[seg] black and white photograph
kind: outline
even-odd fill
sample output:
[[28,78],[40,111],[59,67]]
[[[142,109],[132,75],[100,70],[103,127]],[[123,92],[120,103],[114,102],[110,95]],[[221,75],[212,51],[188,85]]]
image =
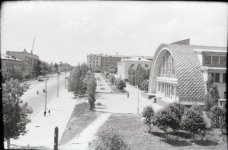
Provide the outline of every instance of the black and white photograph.
[[1,72],[2,112],[1,127],[3,149],[64,150],[216,150],[227,150],[227,97],[226,78],[227,74],[228,14],[228,3],[212,1],[129,1],[89,0],[63,1],[33,0],[31,1],[5,1],[1,3]]

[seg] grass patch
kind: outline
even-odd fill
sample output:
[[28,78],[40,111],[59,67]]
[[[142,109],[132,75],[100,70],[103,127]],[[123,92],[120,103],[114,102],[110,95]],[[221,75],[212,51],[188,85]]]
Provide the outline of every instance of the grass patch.
[[73,139],[75,136],[81,132],[91,123],[100,115],[100,113],[93,111],[89,110],[89,104],[84,102],[82,103],[78,103],[80,104],[75,105],[75,107],[68,122],[64,132],[59,143],[61,145],[66,143]]
[[140,121],[141,116],[134,114],[112,114],[110,117],[103,125],[100,129],[100,131],[108,127],[116,127],[117,132],[122,136],[124,141],[128,146],[131,150],[137,150],[142,149],[140,150],[155,149],[176,149],[180,150],[185,149],[210,150],[212,149],[214,150],[227,149],[227,141],[220,136],[220,132],[219,131],[214,129],[210,131],[209,130],[207,135],[204,140],[197,139],[195,140],[191,140],[193,139],[192,135],[184,131],[182,131],[172,132],[167,134],[163,132],[156,127],[152,127],[152,132],[147,134],[148,128],[142,121]]

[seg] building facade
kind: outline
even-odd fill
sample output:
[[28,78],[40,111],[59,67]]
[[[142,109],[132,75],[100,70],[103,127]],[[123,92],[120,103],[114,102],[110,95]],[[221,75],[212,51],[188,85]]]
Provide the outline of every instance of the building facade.
[[25,75],[29,75],[33,77],[35,73],[35,72],[34,68],[36,64],[37,64],[39,60],[39,56],[38,56],[32,53],[34,52],[32,51],[29,53],[25,50],[21,52],[15,51],[6,51],[6,54],[10,56],[14,57],[23,61],[24,61],[25,69],[24,75],[25,73]]
[[117,63],[121,61],[122,58],[129,58],[126,56],[115,55],[111,55],[95,54],[89,54],[91,55],[87,55],[87,65],[92,68],[94,69],[98,69],[102,71],[107,71],[108,67],[116,67],[117,69]]
[[133,69],[137,69],[137,67],[139,64],[145,69],[150,69],[152,65],[152,61],[141,57],[134,57],[136,58],[127,59],[123,59],[119,62],[118,63],[118,77],[124,80],[127,79],[129,79],[128,74],[128,70],[131,66]]
[[179,102],[188,105],[196,104],[203,105],[204,103],[203,97],[206,93],[206,82],[208,79],[209,75],[212,75],[215,81],[218,86],[220,97],[224,97],[224,91],[226,94],[226,83],[225,79],[226,71],[226,47],[219,47],[199,46],[184,44],[174,44],[161,44],[156,51],[154,57],[154,62],[151,68],[150,78],[149,83],[149,88],[148,92],[156,97],[156,99],[158,102],[167,104],[173,102]]
[[13,57],[6,55],[1,55],[1,68],[2,68],[1,70],[2,76],[6,78],[7,79],[11,78],[9,77],[14,77],[15,75],[16,74],[22,77],[23,73],[24,62],[21,60],[14,57]]

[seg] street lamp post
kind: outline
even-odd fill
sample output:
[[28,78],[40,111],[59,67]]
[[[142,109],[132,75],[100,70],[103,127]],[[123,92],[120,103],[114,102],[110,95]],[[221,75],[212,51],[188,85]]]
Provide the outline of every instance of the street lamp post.
[[45,79],[45,112],[47,109],[47,76]]
[[57,97],[59,97],[59,70],[57,73]]
[[139,87],[137,86],[138,95],[138,99],[137,110],[137,114],[139,114]]
[[66,88],[66,68],[65,70],[65,90]]

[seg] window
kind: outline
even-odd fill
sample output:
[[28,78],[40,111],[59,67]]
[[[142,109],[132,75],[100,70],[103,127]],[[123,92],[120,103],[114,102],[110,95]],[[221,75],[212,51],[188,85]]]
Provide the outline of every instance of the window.
[[226,65],[226,56],[220,56],[220,64],[225,65]]
[[145,68],[148,68],[148,64],[145,64]]
[[226,73],[223,73],[223,82],[226,83]]
[[134,67],[134,63],[133,65],[132,63],[130,67]]
[[212,64],[219,64],[219,56],[212,56]]
[[206,56],[204,57],[205,59],[205,64],[211,64],[211,56]]
[[219,73],[211,73],[211,75],[215,82],[219,82],[220,77],[219,79]]

